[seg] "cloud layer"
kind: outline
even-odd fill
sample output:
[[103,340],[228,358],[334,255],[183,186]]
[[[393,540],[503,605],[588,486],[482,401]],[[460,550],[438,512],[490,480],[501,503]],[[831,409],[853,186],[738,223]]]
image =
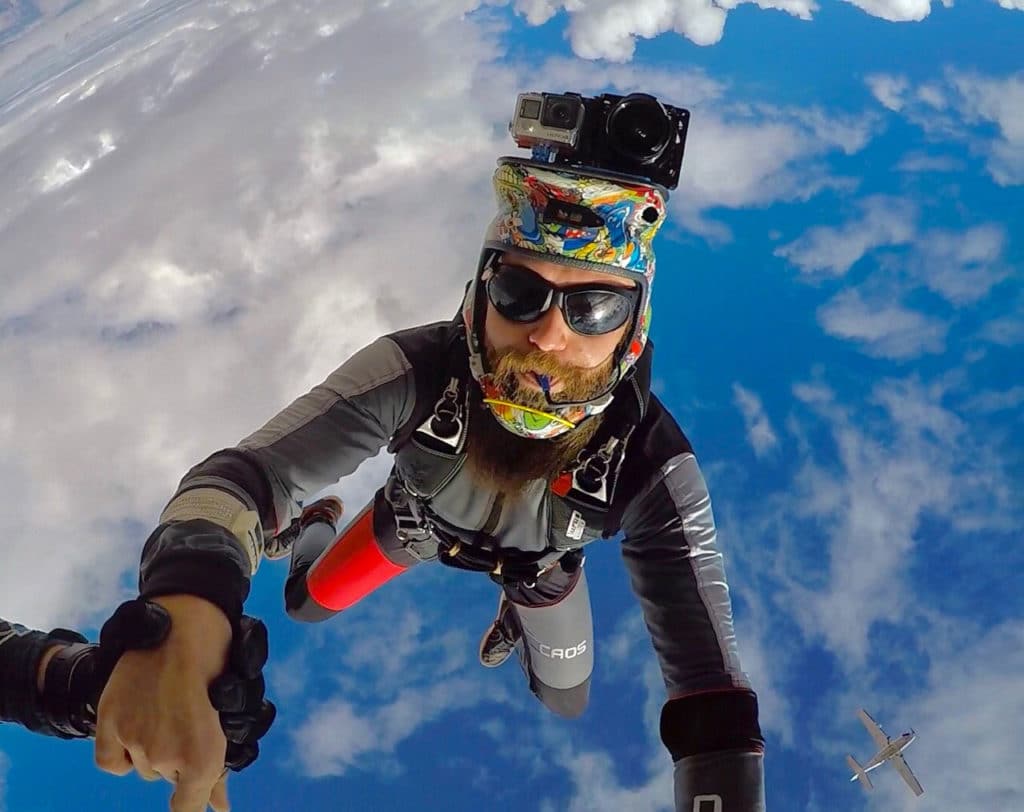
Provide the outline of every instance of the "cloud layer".
[[[557,17],[578,55],[612,59],[509,59],[508,7],[439,0],[399,10],[389,4],[173,3],[141,10],[118,2],[55,6],[0,48],[0,376],[8,395],[0,404],[4,613],[38,625],[93,623],[131,588],[139,547],[181,473],[213,449],[233,443],[379,333],[452,315],[491,208],[490,165],[504,151],[510,99],[525,86],[572,87],[586,93],[644,88],[695,111],[682,186],[673,196],[665,255],[687,270],[693,244],[723,251],[797,212],[799,227],[749,263],[777,268],[818,317],[813,352],[793,346],[801,377],[770,397],[737,353],[720,401],[736,434],[738,409],[758,466],[743,472],[721,451],[704,460],[757,489],[729,494],[729,476],[716,477],[745,663],[760,691],[764,728],[783,749],[815,735],[814,757],[842,771],[842,749],[865,746],[849,707],[870,700],[882,720],[904,715],[923,733],[913,761],[931,797],[967,810],[1020,806],[1021,788],[998,755],[1014,751],[1020,691],[1004,677],[1019,638],[1019,607],[1007,602],[990,626],[945,609],[917,568],[967,567],[1020,524],[1019,478],[1005,454],[1013,439],[996,426],[1022,405],[1020,386],[990,373],[1024,336],[1024,296],[1014,290],[1016,231],[994,210],[935,219],[936,201],[901,180],[877,191],[836,170],[833,159],[865,154],[898,115],[923,136],[899,162],[899,177],[980,167],[1002,189],[1024,182],[1021,78],[947,69],[926,80],[874,73],[867,84],[881,106],[870,111],[751,102],[728,81],[691,66],[653,67],[629,63],[636,39],[674,30],[700,44],[716,43],[734,3],[518,2],[509,8],[534,26]],[[492,702],[531,714],[528,742],[493,718],[486,731],[507,760],[550,785],[553,768],[570,785],[538,795],[544,809],[668,808],[669,763],[654,733],[663,690],[635,606],[604,644],[606,678],[641,692],[647,737],[632,749],[634,769],[620,771],[602,733],[584,741],[553,727],[511,670],[484,688],[470,656],[494,590],[456,591],[436,573],[403,575],[411,585],[331,628],[300,637],[271,670],[271,685],[287,706],[295,765],[305,777],[399,768],[401,747],[446,714]],[[378,457],[340,490],[352,511],[368,498],[388,463]],[[892,20],[922,19],[932,6],[922,2],[856,3],[868,14]],[[810,20],[818,5],[796,1],[755,5]],[[950,763],[984,778],[985,793],[968,795]],[[899,809],[905,791],[881,781],[878,803]],[[948,749],[981,729],[978,747]],[[950,533],[929,549],[936,523]],[[766,213],[746,232],[739,218]]]

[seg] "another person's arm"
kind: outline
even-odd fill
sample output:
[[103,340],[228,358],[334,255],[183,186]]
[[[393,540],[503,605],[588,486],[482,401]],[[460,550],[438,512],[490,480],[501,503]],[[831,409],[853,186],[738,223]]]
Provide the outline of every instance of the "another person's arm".
[[0,721],[19,724],[34,732],[65,738],[75,738],[89,736],[90,730],[84,726],[78,727],[65,713],[61,719],[54,712],[61,703],[47,705],[44,701],[47,668],[55,655],[71,646],[82,647],[86,639],[75,633],[60,629],[45,633],[0,619]]

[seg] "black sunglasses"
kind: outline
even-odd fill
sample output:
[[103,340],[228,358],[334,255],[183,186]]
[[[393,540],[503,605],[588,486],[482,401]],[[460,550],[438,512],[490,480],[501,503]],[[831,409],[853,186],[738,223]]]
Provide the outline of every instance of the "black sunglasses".
[[628,321],[634,312],[640,295],[639,286],[629,287],[591,283],[556,287],[530,269],[520,266],[502,263],[490,266],[493,275],[486,281],[486,290],[489,301],[504,318],[517,323],[530,323],[538,320],[553,306],[558,307],[570,329],[575,333],[587,336],[602,335],[616,330]]

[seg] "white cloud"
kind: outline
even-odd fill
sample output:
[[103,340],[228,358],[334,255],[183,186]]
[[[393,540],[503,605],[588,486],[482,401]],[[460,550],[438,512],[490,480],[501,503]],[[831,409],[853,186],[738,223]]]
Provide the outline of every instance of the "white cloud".
[[1004,312],[986,320],[979,330],[978,335],[982,340],[998,345],[1011,348],[1024,346],[1024,293],[1018,290],[1008,297]]
[[834,276],[845,275],[854,264],[871,251],[879,247],[907,244],[915,237],[917,212],[914,204],[904,199],[876,194],[859,201],[860,217],[841,226],[814,226],[796,240],[775,250],[775,255],[785,258],[805,273],[823,273]]
[[1011,347],[1024,344],[1024,317],[1017,315],[1010,315],[991,320],[985,324],[979,333],[980,337],[993,343]]
[[[70,65],[8,106],[0,141],[0,238],[3,242],[0,375],[15,396],[0,403],[1,481],[7,507],[0,528],[8,540],[0,582],[6,610],[35,625],[78,623],[113,604],[163,501],[186,469],[218,446],[231,445],[380,332],[451,315],[474,261],[492,195],[487,180],[492,159],[507,148],[497,127],[515,90],[513,75],[493,63],[499,29],[461,17],[465,4],[437,5],[399,15],[367,6],[342,17],[323,12],[334,33],[325,38],[317,23],[286,4],[196,8],[191,19],[170,13],[144,24],[129,15],[121,39],[107,26],[108,50]],[[403,41],[401,56],[379,63],[371,42]],[[49,573],[44,583],[30,583],[14,574],[41,567]],[[316,88],[325,70],[344,78],[327,93]],[[51,173],[62,157],[79,172]],[[45,199],[37,180],[51,175]]]
[[991,223],[972,227],[962,231],[932,230],[923,233],[915,242],[915,251],[912,261],[916,281],[945,298],[950,304],[960,307],[973,304],[985,298],[992,288],[1011,274],[1012,270],[1004,261],[1006,238],[1005,227]]
[[401,769],[396,749],[423,727],[453,711],[482,704],[519,705],[535,704],[520,674],[484,671],[472,656],[475,634],[483,630],[489,618],[473,618],[484,594],[492,608],[494,584],[455,573],[443,567],[424,565],[402,575],[327,624],[302,627],[304,631],[290,640],[294,650],[278,652],[268,669],[269,683],[280,706],[282,719],[295,720],[288,730],[294,764],[307,777],[341,776],[352,769],[385,772]]
[[1024,74],[1019,72],[1003,77],[996,77],[948,68],[941,78],[911,88],[904,77],[880,74],[868,79],[869,86],[882,103],[899,112],[931,136],[967,144],[972,151],[985,157],[988,171],[997,184],[1006,186],[1024,183]]
[[837,294],[818,310],[818,321],[826,332],[836,337],[857,342],[863,351],[871,356],[902,360],[915,358],[923,354],[940,353],[944,350],[948,325],[941,320],[907,308],[883,294],[865,294],[856,289],[848,289]]
[[644,625],[642,614],[638,612],[632,612],[624,615],[618,619],[615,629],[602,641],[601,652],[601,662],[604,667],[618,671],[620,677],[635,670],[635,666],[631,659],[637,654],[637,641],[643,641],[648,633]]
[[780,566],[783,579],[792,584],[780,601],[793,609],[806,633],[823,638],[849,669],[863,666],[868,650],[868,636],[873,624],[886,620],[909,630],[917,629],[928,610],[914,611],[915,596],[905,580],[909,562],[915,561],[918,524],[925,516],[942,519],[959,532],[1010,532],[1021,511],[996,450],[988,447],[985,436],[968,430],[968,424],[943,404],[947,389],[938,384],[928,386],[912,381],[884,381],[875,386],[870,401],[882,411],[877,418],[856,417],[834,403],[823,403],[815,408],[827,419],[840,469],[831,471],[814,460],[824,453],[822,449],[804,459],[792,493],[794,509],[772,504],[773,512],[814,520],[817,535],[828,539],[828,566],[822,573],[808,557],[801,578],[793,577],[791,568]]
[[959,104],[961,113],[971,120],[994,124],[999,133],[999,137],[991,140],[988,146],[988,168],[995,181],[1002,185],[1014,185],[1024,183],[1024,72],[999,79],[968,73],[951,72],[949,81],[960,97]]
[[310,777],[341,776],[353,768],[366,768],[370,766],[369,758],[376,760],[394,753],[396,747],[423,725],[451,711],[471,706],[490,698],[477,682],[468,679],[450,678],[429,687],[409,689],[388,703],[375,705],[367,710],[358,709],[345,699],[336,698],[312,708],[306,719],[292,733],[293,744],[303,772]]
[[530,69],[528,75],[523,76],[521,84],[537,90],[554,87],[571,88],[585,95],[597,95],[603,93],[627,94],[640,88],[671,104],[681,105],[691,109],[722,102],[728,96],[729,88],[723,81],[713,78],[705,71],[695,67],[669,70],[633,63],[602,64],[577,58],[554,57],[547,60],[536,70]]
[[778,438],[764,409],[762,401],[758,395],[737,383],[733,383],[733,400],[743,417],[749,443],[758,457],[764,456],[778,446]]
[[[584,3],[573,0],[515,0],[512,7],[532,25],[542,25],[564,12],[568,20],[567,35],[575,53],[582,58],[624,62],[632,59],[638,38],[649,39],[670,32],[680,34],[698,45],[713,45],[722,38],[728,13],[741,5],[752,4],[760,9],[782,11],[802,20],[811,20],[820,5],[812,0],[654,0],[641,4],[623,0],[601,0]],[[930,14],[933,0],[847,0],[871,16],[894,22],[921,21]],[[998,0],[1004,8],[1012,8],[1022,0]],[[952,0],[943,0],[943,5],[952,5]]]
[[919,86],[916,91],[916,97],[925,104],[937,110],[941,110],[946,109],[949,103],[945,92],[939,84],[935,83],[930,83]]
[[886,108],[893,111],[898,111],[904,106],[904,98],[909,87],[909,82],[906,77],[881,74],[871,74],[865,80],[874,97]]
[[1024,385],[1016,385],[1004,390],[980,390],[973,395],[963,404],[966,410],[975,411],[987,414],[1002,411],[1014,410],[1024,405]]
[[567,754],[559,759],[560,764],[565,770],[572,783],[574,792],[567,806],[561,805],[552,808],[564,809],[568,812],[619,812],[623,810],[649,810],[653,812],[670,812],[674,807],[672,799],[673,785],[673,765],[666,752],[651,758],[644,782],[634,785],[622,785],[617,778],[614,758],[611,753],[600,751],[583,751]]
[[927,17],[931,10],[932,0],[846,0],[872,16],[878,17],[893,22],[904,22],[919,21]]
[[899,171],[912,172],[956,172],[961,171],[965,168],[962,162],[950,156],[930,155],[924,153],[916,152],[902,157],[896,166]]
[[[678,193],[678,204],[673,197],[674,214],[688,230],[713,239],[727,239],[726,227],[708,221],[704,212],[715,207],[741,208],[766,205],[776,201],[806,200],[825,189],[850,189],[856,182],[836,176],[819,162],[827,154],[837,149],[846,150],[860,138],[861,129],[854,134],[842,126],[842,117],[830,119],[827,124],[813,112],[763,108],[756,110],[724,107],[696,110],[689,132],[683,176]],[[861,127],[871,127],[870,123],[861,122]]]
[[533,24],[542,24],[565,8],[569,15],[568,36],[575,54],[586,59],[605,59],[624,63],[633,56],[636,37],[651,38],[668,31],[675,31],[701,45],[712,45],[722,37],[727,11],[710,0],[657,0],[639,6],[618,0],[605,0],[585,6],[561,0],[516,0],[514,7]]

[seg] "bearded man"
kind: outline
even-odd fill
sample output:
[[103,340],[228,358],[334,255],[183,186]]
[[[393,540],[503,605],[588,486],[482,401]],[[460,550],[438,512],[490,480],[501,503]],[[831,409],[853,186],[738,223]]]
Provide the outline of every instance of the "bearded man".
[[136,768],[176,777],[177,811],[199,812],[224,763],[222,738],[203,686],[219,671],[260,558],[286,556],[308,500],[387,446],[395,461],[387,482],[317,562],[321,575],[290,607],[298,617],[342,611],[411,567],[431,561],[487,575],[501,587],[497,616],[480,641],[480,662],[494,668],[516,652],[530,689],[545,706],[562,717],[577,717],[587,706],[595,649],[583,550],[590,541],[622,535],[622,555],[659,660],[667,691],[660,732],[674,763],[676,807],[680,812],[759,812],[764,809],[763,746],[755,694],[740,667],[728,589],[706,486],[689,442],[650,388],[653,347],[648,338],[655,261],[652,242],[665,216],[665,191],[656,185],[504,157],[493,176],[499,211],[488,229],[476,272],[455,320],[400,331],[371,343],[236,447],[216,452],[187,473],[143,549],[140,596],[164,605],[174,619],[170,639],[155,651],[128,651],[116,666],[100,703],[96,746],[99,765],[113,772]]

